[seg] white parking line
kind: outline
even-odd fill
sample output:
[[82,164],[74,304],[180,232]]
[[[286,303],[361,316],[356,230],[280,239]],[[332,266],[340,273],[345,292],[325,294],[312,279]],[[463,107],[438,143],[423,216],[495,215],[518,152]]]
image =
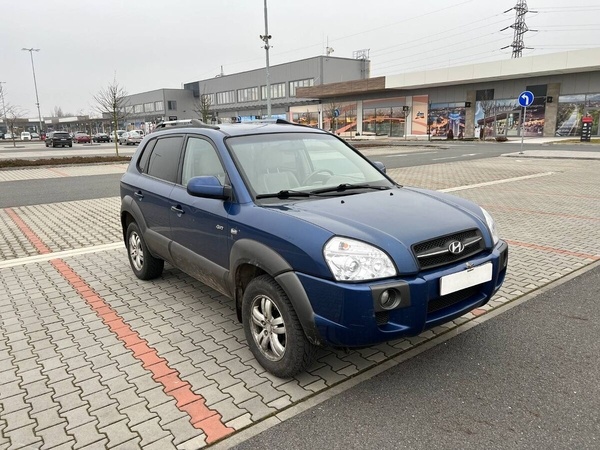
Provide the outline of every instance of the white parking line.
[[72,256],[111,250],[120,248],[124,248],[124,243],[122,242],[113,243],[100,245],[75,249],[32,256],[13,259],[0,262],[0,269],[5,268],[34,263],[45,262],[55,259],[68,257]]
[[555,173],[553,172],[546,172],[542,173],[524,176],[505,179],[498,180],[470,185],[461,186],[452,188],[448,188],[439,190],[441,192],[452,192],[487,186],[517,181],[534,178],[552,175]]

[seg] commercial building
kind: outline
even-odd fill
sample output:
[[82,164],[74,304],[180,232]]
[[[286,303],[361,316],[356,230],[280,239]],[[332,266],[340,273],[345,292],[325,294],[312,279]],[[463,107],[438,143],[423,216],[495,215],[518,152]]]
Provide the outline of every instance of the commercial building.
[[[153,123],[163,120],[202,118],[206,121],[219,122],[244,121],[265,117],[267,112],[266,67],[228,75],[221,74],[213,78],[185,83],[183,89],[159,89],[127,96],[125,101],[127,118],[124,125],[133,128],[151,127]],[[316,113],[302,118],[289,116],[291,109],[297,106],[316,104],[315,99],[299,98],[296,94],[296,90],[301,87],[322,85],[328,83],[368,79],[370,72],[370,62],[364,58],[355,59],[326,56],[318,56],[310,58],[272,66],[269,70],[269,80],[271,95],[271,116],[275,118],[289,118],[301,120],[308,124],[317,125],[318,117]]]
[[[322,110],[324,117],[333,123],[333,129],[342,135],[425,136],[429,133],[433,136],[446,137],[451,129],[454,137],[482,137],[519,136],[522,128],[525,136],[578,136],[581,132],[581,118],[588,113],[593,117],[592,135],[599,135],[600,97],[600,49],[596,48],[512,59],[387,76],[352,82],[335,83],[297,89],[297,96],[320,100],[319,104],[311,106],[311,110]],[[521,129],[521,116],[525,111],[518,103],[519,94],[527,90],[534,94],[534,103],[527,108],[524,123]]]

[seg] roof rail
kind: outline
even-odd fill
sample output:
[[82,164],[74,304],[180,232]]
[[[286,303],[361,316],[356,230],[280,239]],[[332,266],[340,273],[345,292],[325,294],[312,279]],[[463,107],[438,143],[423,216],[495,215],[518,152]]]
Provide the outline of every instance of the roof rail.
[[184,119],[180,120],[167,121],[161,122],[156,125],[153,131],[159,131],[163,129],[178,128],[191,128],[189,127],[198,128],[208,128],[217,130],[221,128],[216,125],[207,124],[197,119]]

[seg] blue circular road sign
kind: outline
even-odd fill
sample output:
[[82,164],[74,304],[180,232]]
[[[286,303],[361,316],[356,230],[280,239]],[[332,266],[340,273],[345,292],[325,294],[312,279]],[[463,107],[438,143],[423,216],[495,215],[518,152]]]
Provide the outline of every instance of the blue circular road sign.
[[527,107],[531,105],[533,103],[534,99],[534,94],[530,91],[524,91],[519,95],[518,100],[518,102],[521,107]]

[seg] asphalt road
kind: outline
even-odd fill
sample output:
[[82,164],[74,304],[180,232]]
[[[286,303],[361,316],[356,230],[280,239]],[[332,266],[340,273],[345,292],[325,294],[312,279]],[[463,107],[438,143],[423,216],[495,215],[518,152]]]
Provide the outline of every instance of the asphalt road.
[[[393,146],[394,151],[390,153],[389,148],[379,153],[377,148],[369,147],[359,148],[373,160],[382,162],[388,168],[410,167],[424,165],[497,157],[503,154],[519,152],[522,146],[515,142],[505,143],[485,142],[452,142],[446,143],[439,141],[435,142],[418,144],[414,143]],[[568,151],[585,151],[600,152],[600,146],[592,144],[588,145],[572,144],[527,144],[523,150]]]
[[597,291],[600,281],[600,263],[595,268],[439,345],[432,348],[234,447],[240,449],[292,448],[297,449],[368,449],[599,449],[600,445],[600,306]]
[[119,196],[119,182],[122,174],[103,175],[25,180],[3,182],[0,194],[0,208],[24,206],[100,198]]
[[[26,206],[30,205],[118,196],[120,175],[99,175],[95,176],[56,179],[3,182],[0,197],[0,207]],[[440,141],[430,143],[424,142],[418,144],[414,142],[394,146],[393,151],[388,146],[380,154],[377,147],[358,148],[366,153],[371,160],[383,162],[387,169],[496,157],[502,154],[520,151],[520,146],[513,143],[446,142]],[[27,159],[63,157],[66,153],[87,156],[107,154],[114,155],[114,144],[106,143],[89,146],[85,144],[75,144],[73,149],[51,149],[38,142],[32,144],[24,143],[23,153],[34,150],[39,156],[32,156]],[[541,149],[566,151],[571,150],[582,150],[600,152],[600,145],[581,146],[565,144],[553,145],[528,144],[527,150]],[[131,155],[136,147],[121,146],[120,155]],[[14,150],[0,147],[0,160],[4,155],[13,154]]]

